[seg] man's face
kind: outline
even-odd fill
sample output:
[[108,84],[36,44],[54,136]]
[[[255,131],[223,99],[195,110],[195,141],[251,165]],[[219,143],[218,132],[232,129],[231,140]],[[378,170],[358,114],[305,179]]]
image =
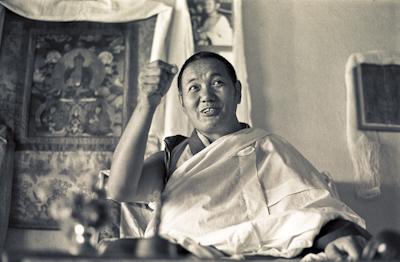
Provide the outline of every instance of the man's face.
[[211,14],[213,12],[217,9],[217,4],[215,0],[206,0],[205,3],[205,10],[207,14]]
[[224,135],[232,131],[238,123],[236,116],[236,112],[237,104],[240,103],[241,95],[241,89],[240,82],[233,83],[233,82],[226,69],[224,64],[218,60],[212,58],[210,59],[201,59],[190,64],[184,71],[182,75],[182,79],[181,102],[184,110],[193,126],[205,135]]

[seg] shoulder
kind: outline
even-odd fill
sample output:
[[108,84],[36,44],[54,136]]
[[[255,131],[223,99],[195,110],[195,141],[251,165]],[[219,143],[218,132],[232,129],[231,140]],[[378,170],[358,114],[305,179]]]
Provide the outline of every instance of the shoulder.
[[176,136],[167,137],[164,139],[165,145],[164,158],[164,162],[166,174],[164,183],[166,183],[168,180],[170,176],[176,168],[176,166],[181,155],[184,149],[188,143],[188,137],[187,137],[180,135],[174,135]]
[[292,145],[284,138],[274,133],[268,131],[264,129],[256,127],[250,127],[243,130],[242,134],[244,135],[249,134],[255,137],[257,137],[257,142],[261,144],[265,144],[286,145]]
[[255,128],[255,132],[257,132],[264,135],[257,141],[260,145],[261,146],[266,147],[270,150],[295,152],[298,153],[297,149],[286,139],[283,137],[274,133],[267,132],[267,131],[263,129]]
[[225,15],[221,14],[220,15],[218,19],[218,22],[222,22],[227,23],[229,24],[229,20],[228,19]]

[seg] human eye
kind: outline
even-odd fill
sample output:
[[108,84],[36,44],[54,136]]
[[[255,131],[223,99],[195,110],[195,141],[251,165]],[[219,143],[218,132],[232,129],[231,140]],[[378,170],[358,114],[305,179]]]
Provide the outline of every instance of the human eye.
[[188,89],[187,88],[188,92],[195,92],[199,90],[199,86],[197,85],[190,85]]
[[212,81],[212,85],[215,87],[220,87],[224,85],[224,81],[220,79],[215,79]]

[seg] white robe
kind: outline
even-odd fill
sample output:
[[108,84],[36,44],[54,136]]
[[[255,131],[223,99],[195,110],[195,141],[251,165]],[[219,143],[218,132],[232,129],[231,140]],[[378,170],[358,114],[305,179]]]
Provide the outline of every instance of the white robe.
[[330,186],[329,178],[321,174],[292,146],[279,137],[256,128],[248,128],[220,138],[177,168],[168,182],[163,193],[163,206],[161,218],[160,234],[183,245],[193,252],[191,245],[195,243],[205,246],[212,246],[230,255],[266,255],[286,257],[296,256],[305,248],[312,246],[314,239],[324,224],[331,220],[340,217],[365,227],[364,221],[343,203],[334,197],[335,193]]

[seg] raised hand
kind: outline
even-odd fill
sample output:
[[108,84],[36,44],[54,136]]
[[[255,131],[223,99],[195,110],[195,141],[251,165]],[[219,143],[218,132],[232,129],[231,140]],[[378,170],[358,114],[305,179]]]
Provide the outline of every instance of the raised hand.
[[146,65],[144,69],[140,72],[139,77],[139,100],[152,106],[156,107],[160,103],[161,99],[167,92],[170,87],[173,78],[178,71],[177,65],[172,65],[160,60],[157,60],[153,62]]

